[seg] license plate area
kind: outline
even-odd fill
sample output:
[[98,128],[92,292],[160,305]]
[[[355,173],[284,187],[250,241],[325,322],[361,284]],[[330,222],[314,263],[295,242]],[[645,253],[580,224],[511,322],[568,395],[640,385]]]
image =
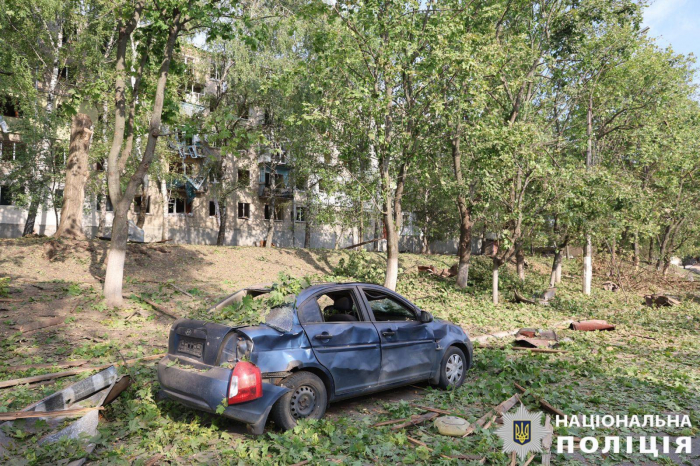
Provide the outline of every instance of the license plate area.
[[191,355],[197,357],[201,358],[203,354],[204,344],[205,340],[197,339],[195,338],[181,337],[180,341],[179,341],[177,350],[179,353],[183,353]]

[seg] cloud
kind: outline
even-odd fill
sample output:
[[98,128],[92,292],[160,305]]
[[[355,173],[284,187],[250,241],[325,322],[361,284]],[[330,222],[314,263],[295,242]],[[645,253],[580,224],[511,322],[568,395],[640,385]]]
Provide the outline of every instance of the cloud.
[[646,23],[653,27],[670,19],[680,13],[682,8],[687,4],[687,0],[654,0],[644,13],[644,19]]

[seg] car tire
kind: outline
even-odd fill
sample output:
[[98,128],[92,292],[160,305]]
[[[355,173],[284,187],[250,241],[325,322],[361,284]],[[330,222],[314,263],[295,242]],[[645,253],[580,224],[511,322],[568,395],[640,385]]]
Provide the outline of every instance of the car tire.
[[463,383],[466,375],[467,365],[467,361],[463,351],[459,348],[455,346],[451,346],[447,350],[444,355],[440,365],[440,375],[438,385],[441,389],[456,388],[460,387]]
[[326,387],[319,377],[309,372],[301,371],[295,373],[281,381],[280,385],[290,389],[290,391],[284,394],[273,406],[270,413],[270,417],[277,426],[284,430],[289,430],[295,427],[299,419],[320,419],[325,413],[328,399]]

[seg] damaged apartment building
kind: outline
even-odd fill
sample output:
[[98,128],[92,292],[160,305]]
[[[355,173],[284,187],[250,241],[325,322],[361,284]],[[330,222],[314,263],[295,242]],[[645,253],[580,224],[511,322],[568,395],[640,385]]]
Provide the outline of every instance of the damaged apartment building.
[[[186,134],[177,128],[164,128],[165,159],[161,165],[164,174],[145,176],[142,190],[136,196],[129,215],[129,236],[132,241],[165,241],[194,244],[217,244],[221,222],[227,221],[222,244],[241,246],[265,246],[271,228],[273,246],[284,247],[340,248],[373,239],[377,230],[372,219],[361,233],[358,228],[314,224],[312,228],[307,228],[308,213],[304,189],[316,190],[313,195],[327,206],[335,201],[320,190],[322,183],[313,183],[311,188],[295,186],[292,161],[282,147],[260,147],[230,155],[208,142],[206,135]],[[2,137],[0,148],[0,237],[21,237],[27,216],[27,208],[15,205],[2,177],[9,172],[15,151],[26,149],[18,135],[12,132],[13,121],[22,117],[6,98],[3,105]],[[206,53],[194,47],[185,47],[182,59],[189,68],[188,79],[180,92],[180,111],[187,116],[207,112],[207,94],[214,92],[218,83],[217,69],[209,67]],[[112,220],[111,203],[97,194],[86,197],[83,226],[88,237],[108,237]],[[39,209],[34,230],[36,234],[51,235],[56,231],[60,209],[50,205],[50,200]],[[401,237],[400,249],[417,252],[421,249],[420,231],[413,227],[409,213]],[[431,245],[433,252],[456,253],[456,240]],[[264,110],[252,108],[249,112],[249,124],[260,124],[264,119]],[[103,171],[104,165],[98,163],[94,169]],[[227,184],[225,200],[219,199]],[[383,241],[377,241],[377,248],[384,249]],[[220,202],[226,202],[226,216],[222,215],[224,209]]]

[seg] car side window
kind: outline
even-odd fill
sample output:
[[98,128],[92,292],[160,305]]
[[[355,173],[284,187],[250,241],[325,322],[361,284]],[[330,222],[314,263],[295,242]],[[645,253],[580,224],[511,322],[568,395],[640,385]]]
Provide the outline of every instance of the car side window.
[[380,292],[372,290],[364,290],[365,295],[374,315],[374,319],[379,322],[394,321],[417,321],[418,317],[414,311],[392,297]]
[[357,303],[352,290],[336,290],[318,295],[304,302],[298,312],[300,323],[311,323],[324,322],[328,323],[337,322],[355,322],[363,320]]

